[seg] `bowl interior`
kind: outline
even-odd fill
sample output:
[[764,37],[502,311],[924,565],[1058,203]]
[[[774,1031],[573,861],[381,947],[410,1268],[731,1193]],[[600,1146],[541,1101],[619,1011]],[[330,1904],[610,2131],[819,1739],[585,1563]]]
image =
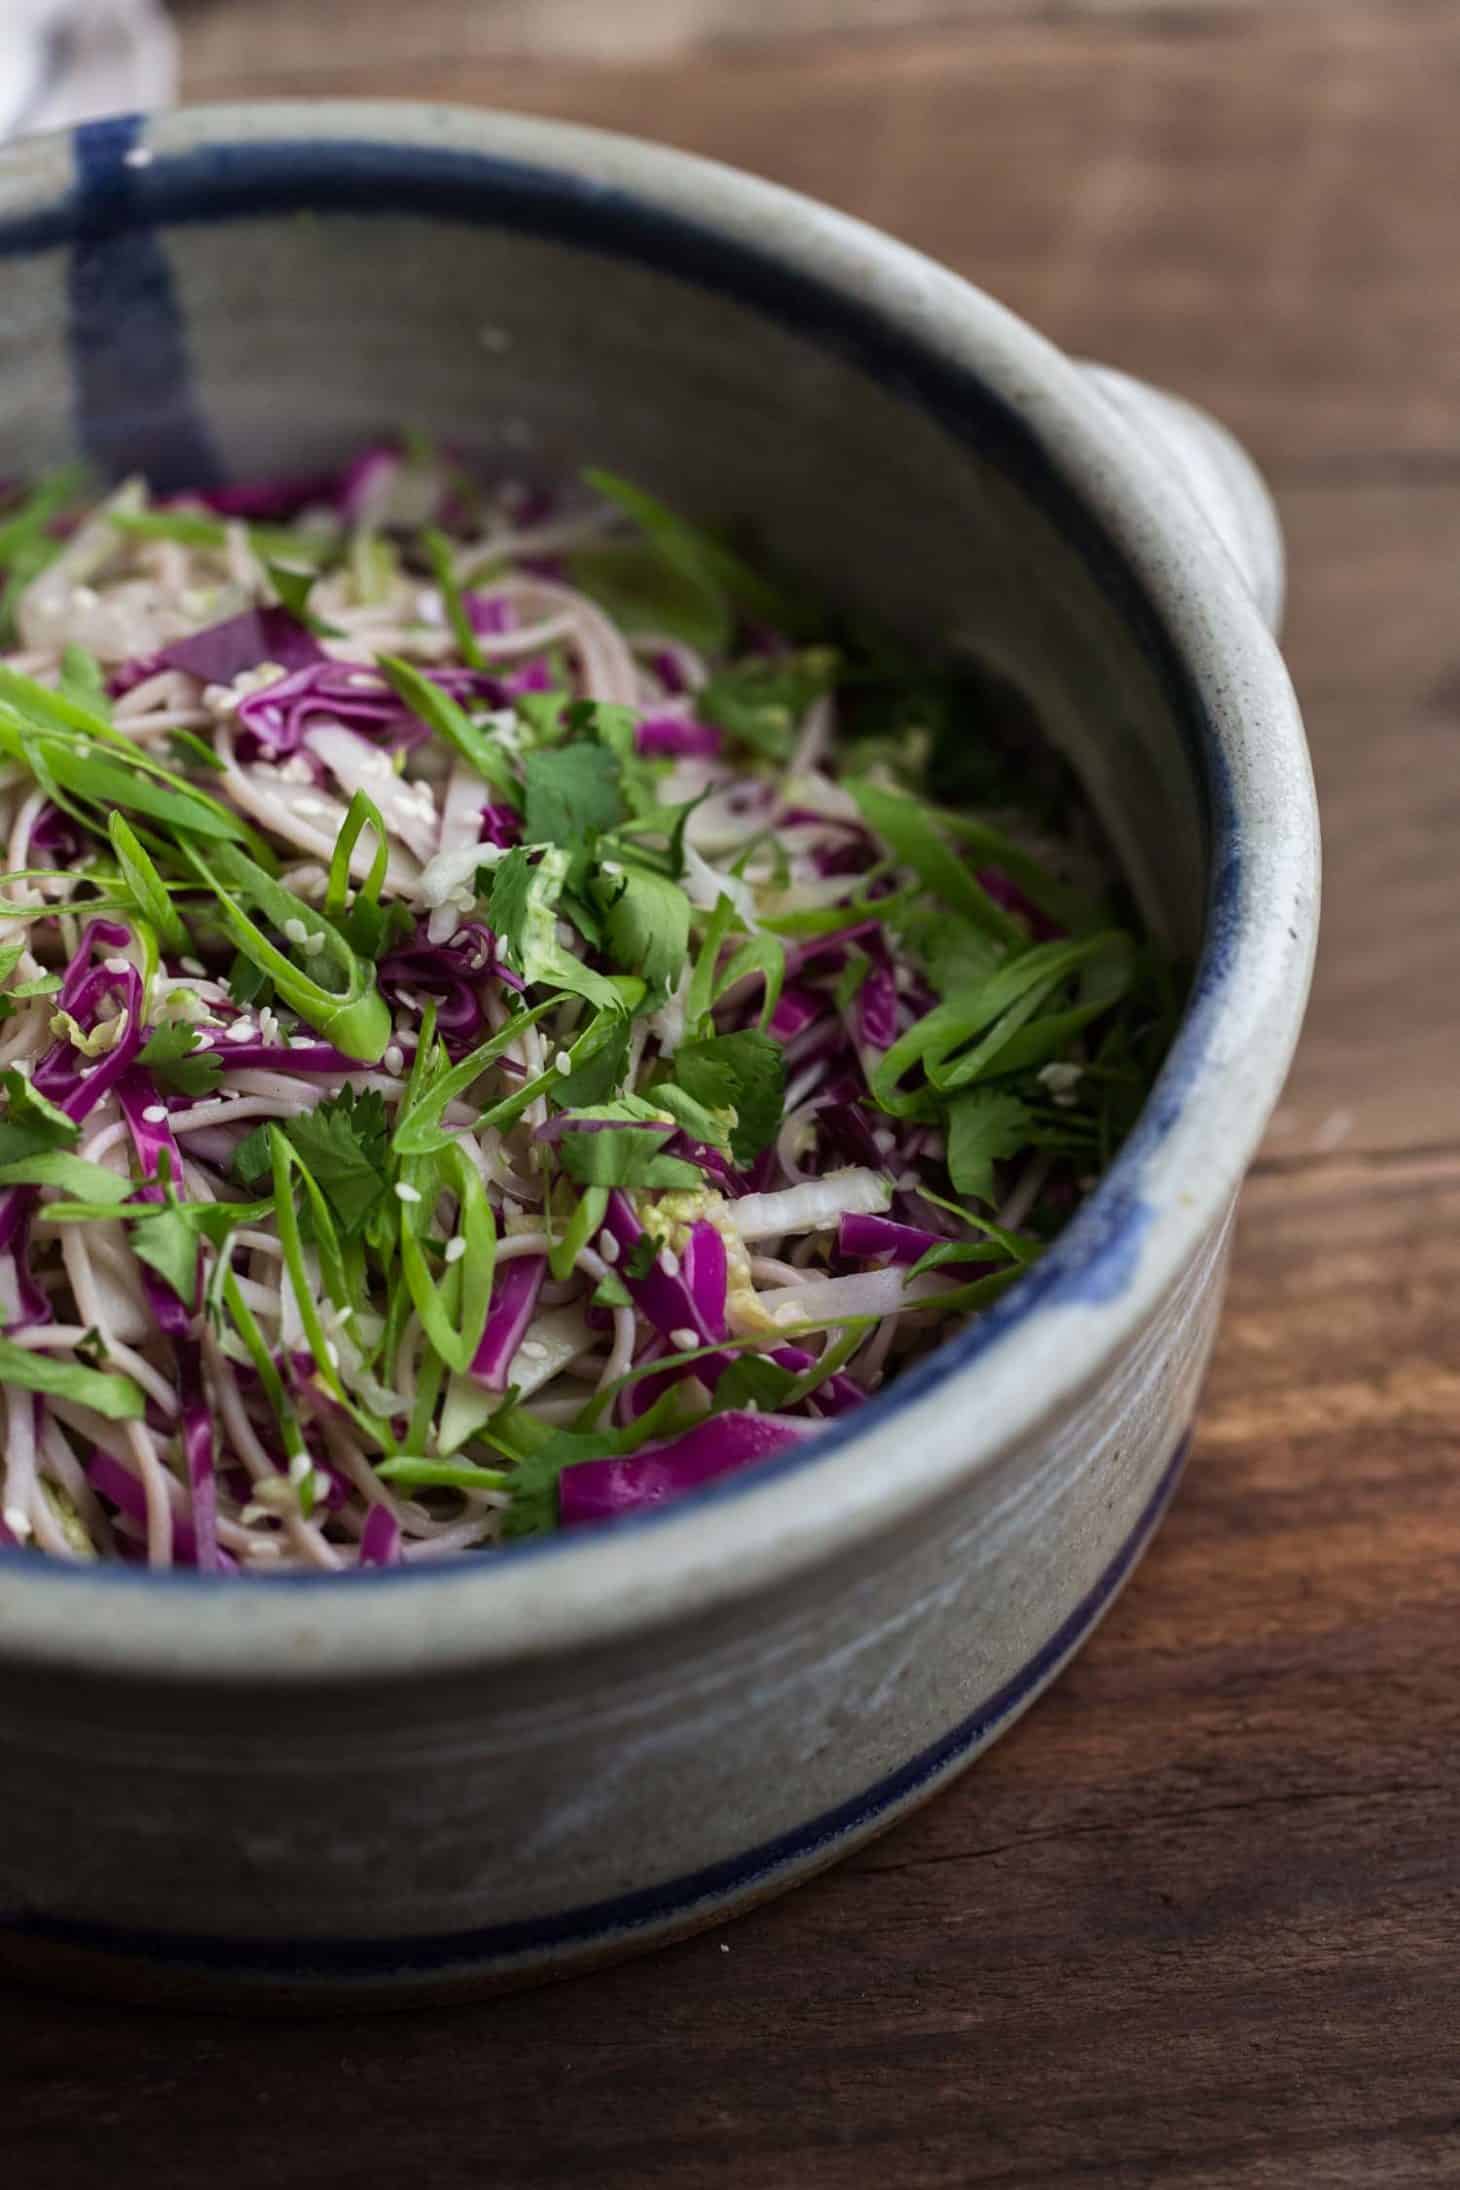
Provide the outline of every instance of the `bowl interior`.
[[1213,799],[1191,696],[1156,623],[1099,526],[1003,399],[861,301],[779,254],[774,219],[754,242],[719,227],[713,187],[689,217],[566,170],[385,142],[261,138],[148,151],[131,123],[81,133],[73,188],[44,214],[0,222],[8,305],[0,325],[0,475],[24,474],[82,452],[112,477],[141,469],[162,489],[313,469],[413,426],[502,472],[551,480],[597,463],[630,475],[692,514],[745,523],[837,603],[931,646],[965,650],[1017,685],[1083,777],[1150,921],[1186,957],[1201,943]]

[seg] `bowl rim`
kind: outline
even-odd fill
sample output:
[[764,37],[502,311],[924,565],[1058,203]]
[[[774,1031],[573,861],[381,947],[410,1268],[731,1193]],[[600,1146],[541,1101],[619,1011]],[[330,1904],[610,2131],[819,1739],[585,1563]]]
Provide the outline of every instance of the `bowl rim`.
[[[980,1471],[1032,1445],[1111,1370],[1228,1211],[1282,1085],[1300,1027],[1317,932],[1318,822],[1301,722],[1282,659],[1239,575],[1182,484],[1070,358],[972,284],[866,224],[742,171],[633,137],[496,111],[341,99],[200,106],[23,142],[0,153],[0,233],[20,225],[39,248],[69,232],[72,161],[101,145],[155,188],[194,164],[237,181],[267,162],[307,158],[313,175],[356,176],[372,156],[416,172],[445,157],[509,192],[559,187],[580,201],[676,224],[836,298],[939,369],[996,398],[1030,436],[1122,568],[1176,666],[1200,732],[1213,815],[1207,932],[1188,1009],[1142,1119],[1101,1184],[1033,1272],[978,1324],[938,1349],[852,1418],[803,1447],[649,1514],[476,1559],[369,1574],[287,1575],[232,1588],[189,1573],[68,1565],[0,1552],[0,1661],[163,1682],[360,1682],[557,1656],[626,1639],[773,1588],[906,1522]],[[977,1433],[967,1430],[967,1377],[977,1372]],[[916,1472],[898,1472],[899,1450],[917,1450]]]

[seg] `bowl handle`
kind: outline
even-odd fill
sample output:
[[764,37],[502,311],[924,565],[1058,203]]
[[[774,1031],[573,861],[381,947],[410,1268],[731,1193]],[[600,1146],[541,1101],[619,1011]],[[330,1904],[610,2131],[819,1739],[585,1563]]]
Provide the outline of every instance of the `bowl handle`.
[[1250,457],[1229,431],[1203,410],[1113,368],[1087,363],[1082,368],[1101,394],[1147,444],[1166,457],[1232,560],[1270,629],[1277,630],[1281,619],[1284,590],[1284,555],[1280,528],[1271,496]]

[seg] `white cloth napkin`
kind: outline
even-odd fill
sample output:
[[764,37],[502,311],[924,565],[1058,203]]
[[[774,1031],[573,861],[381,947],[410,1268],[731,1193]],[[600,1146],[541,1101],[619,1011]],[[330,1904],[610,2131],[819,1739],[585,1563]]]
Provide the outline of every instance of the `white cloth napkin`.
[[0,0],[0,138],[69,125],[109,113],[165,106],[176,89],[176,41],[159,0]]

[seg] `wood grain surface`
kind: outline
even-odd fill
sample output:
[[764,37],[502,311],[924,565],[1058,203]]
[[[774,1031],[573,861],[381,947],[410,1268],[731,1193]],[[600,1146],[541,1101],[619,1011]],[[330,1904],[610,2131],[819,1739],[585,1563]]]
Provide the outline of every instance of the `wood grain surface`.
[[569,1985],[464,2011],[305,2027],[139,2015],[0,1992],[0,2151],[16,2185],[374,2190],[375,2185],[832,2190],[1181,2185],[1181,2190],[1394,2190],[1460,2183],[1460,1675],[1456,1675],[1460,1246],[1460,979],[1455,972],[1460,890],[1460,285],[1452,267],[1460,172],[1460,13],[1450,0],[1084,7],[999,0],[407,0],[192,0],[181,8],[189,95],[409,93],[487,101],[652,133],[789,181],[896,231],[978,279],[1071,347],[1157,378],[1214,407],[1247,437],[1277,485],[1293,559],[1288,651],[1309,721],[1326,826],[1327,898],[1319,977],[1300,1061],[1245,1201],[1230,1302],[1186,1487],[1151,1556],[1091,1647],[1023,1724],[950,1793],[832,1874],[728,1930]]

